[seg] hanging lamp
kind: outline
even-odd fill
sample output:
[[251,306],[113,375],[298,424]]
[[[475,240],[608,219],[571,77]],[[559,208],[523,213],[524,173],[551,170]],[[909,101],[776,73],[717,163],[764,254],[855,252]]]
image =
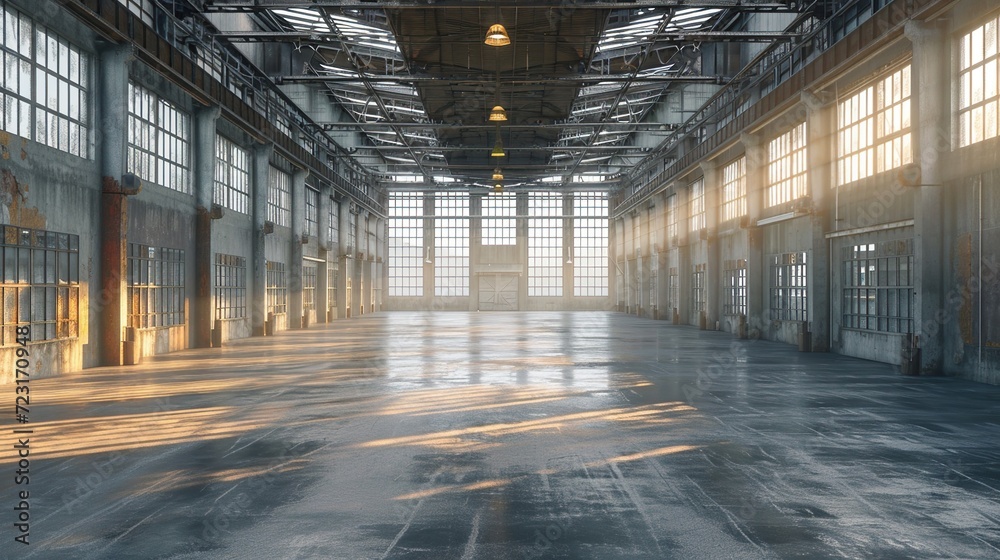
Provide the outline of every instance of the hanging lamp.
[[505,178],[504,177],[500,169],[496,168],[493,173],[492,178],[492,180],[497,181],[501,181]]
[[502,24],[496,23],[489,28],[484,42],[487,45],[495,47],[499,47],[509,45],[511,41],[506,30]]
[[507,116],[506,112],[504,108],[498,104],[493,107],[488,117],[488,121],[493,122],[500,122],[507,121]]

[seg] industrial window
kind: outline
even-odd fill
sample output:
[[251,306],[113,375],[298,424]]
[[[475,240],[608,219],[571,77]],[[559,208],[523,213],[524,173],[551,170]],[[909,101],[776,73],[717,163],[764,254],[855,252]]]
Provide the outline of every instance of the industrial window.
[[392,193],[389,199],[389,250],[388,254],[389,272],[389,296],[418,297],[423,296],[423,280],[425,259],[424,234],[424,199],[422,194]]
[[2,251],[3,275],[0,290],[3,298],[2,331],[1,345],[11,345],[16,343],[18,327],[30,326],[32,342],[78,337],[79,265],[79,238],[75,235],[5,226],[0,231],[3,235],[0,245]]
[[706,287],[706,264],[698,264],[694,266],[692,274],[692,312],[699,313],[706,311],[707,294]]
[[559,194],[547,192],[529,193],[528,206],[528,276],[527,296],[563,296],[563,200]]
[[5,5],[0,7],[2,19],[0,58],[3,68],[3,79],[0,89],[1,126],[4,131],[80,157],[89,157],[89,56],[16,10]]
[[357,251],[357,214],[354,212],[349,212],[348,215],[347,244],[347,253],[353,253]]
[[309,187],[305,188],[305,221],[306,229],[305,233],[313,239],[318,235],[318,223],[319,191]]
[[469,196],[465,193],[437,193],[435,197],[435,252],[434,256],[435,296],[469,296],[469,266],[470,258],[469,235]]
[[180,325],[185,323],[185,272],[184,251],[179,249],[159,248],[130,242],[128,252],[127,270],[128,280],[128,325],[134,328],[147,328]]
[[492,246],[516,244],[516,195],[512,193],[497,193],[482,197],[482,219],[481,234],[482,244]]
[[679,277],[678,268],[674,267],[669,268],[667,289],[668,303],[667,301],[668,309],[672,310],[679,308]]
[[723,167],[722,204],[722,220],[727,221],[747,215],[746,188],[746,157],[741,157]]
[[841,186],[912,162],[911,133],[910,66],[899,69],[839,103],[838,122],[838,179]]
[[913,333],[913,244],[912,239],[854,246],[843,248],[844,299],[843,304],[843,327],[895,333]]
[[806,252],[795,252],[770,256],[770,303],[771,319],[776,320],[807,321],[807,285]]
[[678,241],[678,221],[679,219],[677,207],[677,195],[673,195],[667,198],[667,209],[666,213],[667,223],[666,229],[667,233],[667,242],[669,246],[675,246]]
[[602,192],[582,192],[574,194],[573,249],[574,297],[608,297],[608,203],[607,194]]
[[700,178],[690,185],[690,202],[689,229],[693,232],[697,232],[705,228],[706,223],[705,208],[704,183],[704,179]]
[[148,90],[130,82],[128,102],[128,128],[127,169],[145,181],[188,194],[192,193],[189,157],[190,145],[190,117],[168,102],[159,98]]
[[747,315],[747,269],[745,260],[725,260],[723,274],[724,288],[723,315]]
[[279,314],[283,314],[287,312],[287,280],[286,271],[284,263],[272,261],[266,261],[266,305],[268,313]]
[[337,301],[337,278],[339,270],[339,267],[332,263],[328,263],[327,272],[327,300],[329,309],[334,309],[338,306]]
[[339,254],[339,203],[331,200],[328,212],[328,238],[331,244],[330,250],[334,255]]
[[217,134],[216,147],[217,161],[216,161],[214,202],[237,212],[247,214],[249,210],[249,179],[247,151],[241,148],[225,137]]
[[771,207],[803,197],[807,194],[806,126],[804,122],[794,128],[772,140],[769,144],[768,151],[768,171],[767,206]]
[[658,259],[654,254],[650,260],[648,284],[648,304],[651,309],[658,305],[657,288],[658,288],[659,264]]
[[959,129],[960,145],[964,147],[985,140],[996,137],[998,133],[998,103],[1000,103],[1000,87],[998,87],[998,42],[997,35],[1000,22],[997,18],[991,18],[988,22],[963,36],[960,43],[959,104]]
[[316,264],[312,263],[304,263],[302,267],[302,306],[303,312],[312,311],[316,311],[316,291],[318,272],[318,268]]
[[268,199],[267,220],[278,226],[290,227],[290,188],[291,178],[289,174],[278,169],[273,166],[269,166],[269,180]]
[[215,295],[216,319],[233,319],[246,317],[246,291],[246,259],[240,256],[216,253],[215,258]]

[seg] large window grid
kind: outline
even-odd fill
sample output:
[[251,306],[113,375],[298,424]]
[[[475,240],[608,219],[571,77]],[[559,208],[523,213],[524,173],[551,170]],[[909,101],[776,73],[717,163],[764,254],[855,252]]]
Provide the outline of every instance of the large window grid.
[[290,202],[291,178],[289,174],[284,172],[273,166],[269,166],[269,180],[268,199],[267,220],[278,226],[290,227]]
[[577,297],[608,297],[608,247],[609,243],[608,220],[608,201],[607,194],[603,192],[582,192],[574,194],[573,210],[574,214],[573,227],[573,294]]
[[388,254],[389,272],[389,296],[412,297],[421,297],[423,293],[424,267],[425,263],[424,230],[424,198],[422,194],[392,193],[389,198],[389,250]]
[[469,195],[465,193],[435,193],[435,214],[434,225],[435,241],[434,268],[436,296],[460,297],[469,295],[470,269]]
[[79,237],[75,235],[5,226],[0,229],[3,234],[0,247],[2,253],[3,273],[1,287],[3,302],[0,345],[16,344],[16,327],[28,325],[31,329],[31,341],[41,341],[78,337],[79,273]]
[[307,187],[305,190],[305,220],[306,230],[304,233],[314,239],[318,234],[318,212],[320,191]]
[[913,333],[913,239],[897,241],[856,245],[843,248],[843,273],[844,277],[843,304],[843,327],[894,333]]
[[722,220],[727,221],[739,218],[747,214],[746,188],[746,157],[743,156],[723,167],[722,204]]
[[89,88],[90,56],[42,26],[34,24],[31,18],[4,4],[0,9],[1,22],[0,61],[3,66],[3,80],[0,84],[0,125],[4,131],[80,157],[89,157]]
[[704,179],[700,178],[691,184],[689,194],[690,198],[689,229],[692,232],[698,232],[706,227],[705,204]]
[[747,269],[745,260],[725,260],[723,274],[724,288],[723,315],[747,315]]
[[807,255],[804,251],[769,256],[770,280],[770,310],[772,320],[807,321],[807,267],[806,263]]
[[148,90],[130,82],[128,101],[128,131],[127,168],[145,181],[188,194],[191,194],[191,178],[189,158],[190,148],[190,117],[165,100],[161,99]]
[[891,73],[874,84],[857,92],[840,102],[838,106],[838,181],[841,186],[912,162],[911,134],[910,67],[906,66]]
[[267,312],[277,315],[287,313],[287,277],[284,263],[272,261],[266,261],[266,304]]
[[998,86],[998,67],[1000,63],[997,34],[1000,21],[995,17],[965,35],[960,39],[959,74],[959,140],[962,147],[996,137],[998,133],[1000,90]]
[[130,242],[128,250],[127,270],[128,282],[128,325],[134,328],[151,328],[185,324],[185,272],[184,251],[179,249],[159,248]]
[[528,276],[527,294],[530,297],[561,297],[563,293],[563,199],[558,193],[534,192],[529,194],[528,205]]
[[230,319],[245,318],[247,313],[246,258],[240,256],[216,253],[215,258],[215,296],[216,318],[221,320]]
[[482,197],[482,209],[481,234],[482,244],[488,246],[504,246],[516,244],[516,195],[512,193],[498,193]]
[[666,222],[667,242],[668,246],[676,246],[678,242],[678,223],[679,219],[678,204],[678,197],[676,194],[668,197],[667,200]]
[[225,137],[217,134],[216,141],[216,176],[214,198],[214,202],[226,208],[245,214],[249,213],[249,183],[248,156],[247,152]]
[[768,147],[768,167],[767,206],[771,207],[797,199],[807,195],[806,127],[804,122],[772,140]]
[[706,272],[707,268],[706,264],[698,264],[693,267],[691,288],[692,290],[692,310],[696,315],[706,311],[707,307]]
[[302,267],[302,306],[303,312],[316,311],[316,291],[318,275],[318,266],[314,263],[304,263]]

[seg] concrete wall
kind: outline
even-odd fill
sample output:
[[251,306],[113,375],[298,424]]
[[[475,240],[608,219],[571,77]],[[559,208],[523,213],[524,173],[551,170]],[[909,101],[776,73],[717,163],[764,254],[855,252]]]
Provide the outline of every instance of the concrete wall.
[[[798,102],[788,103],[751,124],[741,137],[732,137],[699,165],[719,168],[743,153],[748,157],[748,217],[741,223],[719,224],[717,258],[712,253],[712,235],[706,240],[683,238],[659,260],[657,278],[665,280],[670,268],[679,270],[681,321],[695,323],[686,276],[691,265],[706,261],[709,271],[720,271],[726,262],[745,258],[749,271],[749,335],[795,344],[803,327],[799,322],[775,320],[769,313],[769,256],[804,251],[808,261],[808,322],[812,350],[827,350],[900,365],[913,357],[906,332],[896,332],[893,327],[858,328],[848,324],[846,256],[856,247],[878,247],[879,254],[913,259],[911,286],[893,286],[912,297],[911,309],[878,311],[879,319],[909,314],[913,325],[906,328],[917,341],[921,373],[957,375],[990,383],[1000,383],[1000,243],[1000,139],[991,139],[965,147],[959,146],[958,99],[958,38],[988,20],[981,1],[963,0],[932,22],[901,22],[902,35],[879,50],[858,54],[847,65],[825,70],[822,89],[804,92]],[[838,180],[837,106],[840,101],[908,63],[911,70],[910,136],[914,168],[884,172],[850,183]],[[803,120],[808,125],[808,198],[768,209],[764,203],[767,142]],[[685,196],[690,179],[699,175],[696,167],[689,167],[646,201],[619,215],[623,240],[613,258],[628,264],[622,278],[626,288],[621,297],[625,305],[641,305],[646,289],[629,276],[642,275],[643,247],[637,259],[635,239],[643,237],[643,209],[652,204],[659,213],[667,196]],[[721,329],[733,332],[735,323],[710,302],[710,326],[718,319]],[[760,17],[752,27],[766,29],[777,23]],[[722,285],[712,282],[712,288],[719,298]],[[683,231],[686,211],[677,225]],[[719,212],[718,201],[708,211]],[[665,301],[665,287],[657,291]]]

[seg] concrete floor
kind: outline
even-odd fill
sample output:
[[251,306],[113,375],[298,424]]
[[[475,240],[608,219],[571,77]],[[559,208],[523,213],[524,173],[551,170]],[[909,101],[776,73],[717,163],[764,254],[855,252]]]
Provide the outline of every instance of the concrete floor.
[[31,546],[11,545],[14,456],[7,445],[1,480],[7,536],[0,557],[52,559],[381,559],[507,559],[1000,558],[1000,388],[951,379],[901,377],[891,366],[825,354],[799,354],[789,345],[747,340],[616,314],[594,313],[380,314],[265,339],[244,340],[216,350],[188,351],[152,359],[137,368],[104,368],[32,383]]

